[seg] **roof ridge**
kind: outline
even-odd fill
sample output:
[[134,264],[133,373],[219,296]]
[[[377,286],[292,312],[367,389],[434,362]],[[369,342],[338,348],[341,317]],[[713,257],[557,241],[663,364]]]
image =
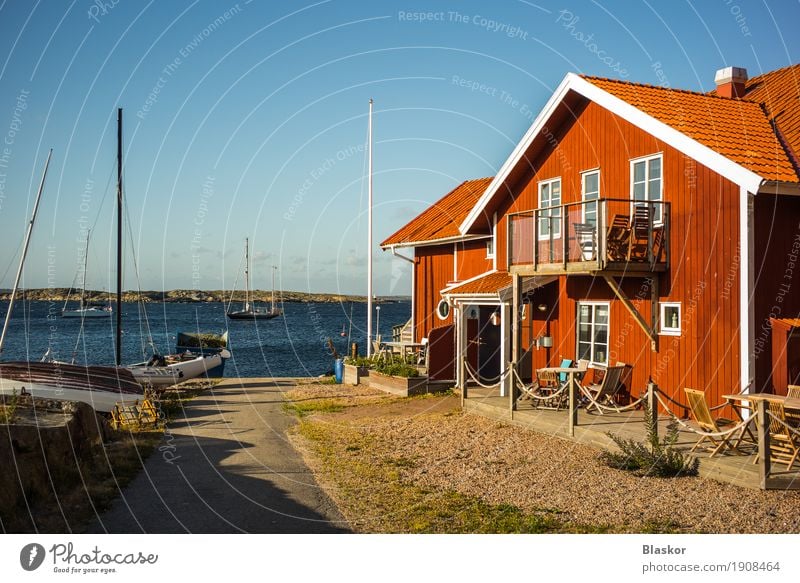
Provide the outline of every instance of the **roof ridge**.
[[583,78],[589,81],[594,80],[603,81],[633,86],[672,92],[688,94],[697,96],[717,99],[728,102],[740,102],[745,99],[733,99],[719,96],[715,94],[671,87],[667,87],[645,83],[641,83],[597,76],[579,75]]

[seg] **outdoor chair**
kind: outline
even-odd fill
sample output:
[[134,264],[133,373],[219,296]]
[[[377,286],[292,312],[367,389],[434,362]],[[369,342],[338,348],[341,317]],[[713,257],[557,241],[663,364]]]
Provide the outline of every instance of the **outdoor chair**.
[[650,208],[644,205],[636,205],[634,209],[634,214],[630,232],[630,236],[628,244],[627,261],[635,260],[639,261],[646,260],[648,256],[648,241],[652,228]]
[[[785,407],[785,415],[788,423],[794,427],[800,427],[800,410],[792,408]],[[800,399],[800,386],[796,385],[788,385],[787,392],[787,397],[791,399]]]
[[605,368],[603,377],[599,384],[590,384],[584,387],[590,394],[594,402],[589,402],[586,408],[587,412],[594,408],[599,414],[603,414],[603,410],[594,403],[614,405],[614,399],[622,385],[620,381],[626,365],[618,362],[616,366],[610,366]]
[[[707,403],[703,392],[695,389],[688,388],[684,388],[691,413],[696,423],[703,432],[710,433],[720,433],[720,429],[717,421],[715,420]],[[730,435],[722,436],[702,435],[690,451],[694,451],[707,440],[712,443],[704,449],[711,451],[710,458],[726,448],[736,450],[735,446],[730,441],[734,435]]]
[[578,245],[580,255],[579,259],[585,261],[591,261],[596,259],[597,244],[596,235],[596,228],[594,224],[588,223],[574,223],[573,227],[575,235],[575,239]]
[[613,218],[607,230],[606,243],[606,252],[609,261],[621,261],[625,259],[630,235],[629,218],[625,215],[616,214]]
[[[540,369],[536,371],[536,378],[532,384],[520,386],[521,394],[516,403],[528,398],[534,408],[543,408],[558,409],[562,408],[567,401],[568,397],[566,391],[558,398],[548,398],[555,394],[564,385],[566,381],[562,382],[561,376],[567,377],[567,373],[558,373],[554,371],[545,369]],[[572,361],[564,358],[560,366],[565,367],[571,366]]]
[[771,460],[777,463],[786,463],[787,470],[791,469],[793,465],[798,459],[800,452],[800,435],[790,425],[787,419],[783,403],[770,401],[768,404],[769,411],[771,415],[769,419],[770,443],[770,454]]

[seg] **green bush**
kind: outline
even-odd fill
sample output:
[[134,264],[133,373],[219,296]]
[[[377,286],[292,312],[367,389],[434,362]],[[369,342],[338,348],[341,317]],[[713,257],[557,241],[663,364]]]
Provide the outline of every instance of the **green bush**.
[[419,376],[419,372],[417,368],[402,362],[392,362],[390,363],[380,363],[374,368],[378,372],[386,375],[410,378],[414,378]]
[[674,447],[678,439],[678,422],[672,421],[667,428],[667,435],[660,441],[657,432],[657,425],[648,406],[644,408],[644,416],[647,438],[645,442],[639,442],[633,439],[624,439],[610,432],[606,434],[616,443],[621,452],[603,452],[600,456],[600,460],[610,467],[630,471],[640,476],[673,477],[698,474],[699,460],[685,454]]

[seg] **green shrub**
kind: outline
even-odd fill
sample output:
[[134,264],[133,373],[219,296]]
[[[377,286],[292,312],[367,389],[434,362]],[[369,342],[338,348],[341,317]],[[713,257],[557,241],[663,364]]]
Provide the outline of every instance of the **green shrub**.
[[624,439],[610,432],[606,433],[616,444],[621,452],[603,452],[600,456],[600,460],[610,467],[629,471],[642,476],[671,477],[690,475],[696,475],[699,467],[699,460],[683,453],[674,446],[678,439],[678,422],[672,421],[667,428],[667,434],[660,441],[657,432],[657,426],[649,408],[645,406],[644,413],[644,419],[647,437],[645,442],[640,442],[633,439]]
[[18,405],[18,396],[16,390],[13,390],[11,395],[7,403],[4,399],[2,405],[0,405],[0,424],[12,424],[16,417],[16,412]]
[[376,371],[385,375],[411,378],[419,377],[419,372],[417,368],[403,362],[391,362],[389,363],[379,363],[375,368]]

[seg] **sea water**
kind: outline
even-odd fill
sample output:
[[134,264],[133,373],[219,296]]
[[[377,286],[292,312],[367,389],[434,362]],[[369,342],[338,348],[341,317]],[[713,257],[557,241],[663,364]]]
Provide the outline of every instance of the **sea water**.
[[[316,376],[333,372],[334,358],[328,346],[329,337],[336,351],[343,356],[349,352],[348,341],[358,343],[362,356],[366,350],[366,303],[282,303],[284,315],[271,320],[245,321],[227,320],[223,303],[146,303],[146,317],[141,304],[123,303],[123,365],[147,360],[155,348],[161,353],[174,353],[176,332],[229,332],[229,348],[233,356],[225,365],[225,377]],[[18,299],[0,361],[39,360],[49,351],[53,358],[85,364],[113,364],[114,357],[115,317],[83,321],[83,333],[80,319],[60,318],[62,304],[43,301],[25,302]],[[373,312],[373,330],[379,324],[379,331],[384,340],[391,340],[392,326],[405,323],[410,318],[410,301],[379,303],[380,309]],[[4,318],[9,302],[0,302],[0,313]],[[352,327],[350,319],[352,305]]]

